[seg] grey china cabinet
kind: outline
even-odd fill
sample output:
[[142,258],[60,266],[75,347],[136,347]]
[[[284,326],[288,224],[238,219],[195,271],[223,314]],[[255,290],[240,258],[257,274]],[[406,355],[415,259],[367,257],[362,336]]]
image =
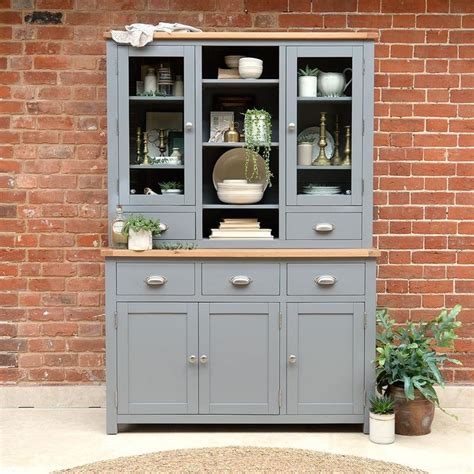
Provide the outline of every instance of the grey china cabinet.
[[[155,35],[155,40],[142,49],[114,43],[107,34],[109,205],[109,220],[114,219],[116,206],[121,205],[125,215],[140,214],[160,219],[166,228],[153,243],[158,248],[140,253],[113,247],[101,250],[106,262],[107,433],[116,434],[121,423],[353,423],[368,428],[368,399],[372,392],[375,337],[375,268],[378,252],[372,247],[373,34],[367,33],[180,33]],[[253,204],[227,204],[220,201],[213,184],[213,170],[218,159],[227,151],[244,147],[244,143],[214,140],[211,112],[234,112],[234,120],[242,133],[242,108],[264,109],[271,114],[270,170],[274,176],[261,201]],[[254,219],[271,232],[272,239],[209,238],[223,220]],[[263,60],[263,74],[257,79],[219,78],[226,54],[253,57]],[[307,67],[320,69],[321,92],[311,97],[300,94],[297,72]],[[324,93],[324,73],[346,73],[346,88],[343,94]],[[192,250],[160,250],[163,243],[195,243]],[[156,93],[145,93],[151,68],[158,72]],[[311,163],[300,161],[299,145],[310,141]],[[181,182],[181,192],[167,193],[160,183],[167,181]],[[179,161],[160,159],[179,149]],[[326,128],[326,145],[320,141]]]

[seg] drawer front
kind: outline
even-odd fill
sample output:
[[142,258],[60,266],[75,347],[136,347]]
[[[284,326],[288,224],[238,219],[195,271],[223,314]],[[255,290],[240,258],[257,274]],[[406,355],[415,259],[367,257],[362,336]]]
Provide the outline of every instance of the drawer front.
[[[153,238],[163,240],[163,239],[170,240],[194,240],[196,235],[195,228],[195,213],[144,213],[143,215],[150,218],[159,219],[161,223],[166,225],[167,229],[160,234],[160,236],[156,236]],[[131,213],[127,213],[128,216]]]
[[362,215],[359,213],[287,213],[286,220],[286,225],[287,239],[292,240],[360,240],[362,236]]
[[317,263],[313,264],[288,264],[287,281],[287,287],[288,295],[306,295],[313,296],[336,295],[363,295],[365,286],[365,265],[362,263]]
[[195,290],[194,278],[195,280],[194,264],[190,263],[117,263],[117,295],[124,295],[164,296],[175,295],[195,295]]
[[249,296],[254,295],[280,295],[280,265],[272,263],[202,263],[202,295],[245,295]]

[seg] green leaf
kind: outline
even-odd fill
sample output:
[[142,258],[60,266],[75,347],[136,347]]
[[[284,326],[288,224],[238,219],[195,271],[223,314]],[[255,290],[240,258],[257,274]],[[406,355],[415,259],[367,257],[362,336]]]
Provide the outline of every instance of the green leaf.
[[412,379],[408,376],[404,375],[404,389],[405,395],[408,399],[412,400],[415,398],[414,395],[414,387]]

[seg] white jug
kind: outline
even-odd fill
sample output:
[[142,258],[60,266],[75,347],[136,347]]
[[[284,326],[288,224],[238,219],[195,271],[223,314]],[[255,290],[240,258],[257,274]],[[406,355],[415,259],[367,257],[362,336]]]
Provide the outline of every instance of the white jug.
[[322,96],[329,97],[340,97],[345,91],[351,82],[352,78],[347,82],[346,81],[345,75],[347,71],[353,72],[351,68],[347,68],[341,73],[329,72],[327,73],[320,71],[318,77],[318,84],[317,82],[318,89]]

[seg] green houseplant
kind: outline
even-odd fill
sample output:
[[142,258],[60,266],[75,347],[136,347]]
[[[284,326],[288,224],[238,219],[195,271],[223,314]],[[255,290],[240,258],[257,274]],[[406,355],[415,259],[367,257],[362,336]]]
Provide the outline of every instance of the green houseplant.
[[167,181],[163,182],[160,182],[159,185],[161,189],[162,194],[182,194],[183,192],[183,185],[181,182],[173,181]]
[[265,164],[265,179],[270,187],[272,174],[270,170],[270,159],[272,132],[271,116],[267,111],[259,109],[248,109],[244,115],[245,145],[246,154],[245,167],[245,176],[248,181],[254,181],[261,178],[257,161],[257,154],[261,151]]
[[433,385],[438,384],[444,388],[445,382],[441,370],[446,362],[460,365],[458,360],[449,357],[441,348],[451,349],[456,338],[455,330],[462,325],[456,318],[461,310],[461,305],[457,305],[450,311],[443,309],[438,316],[429,321],[416,323],[410,321],[403,327],[396,327],[394,320],[390,319],[386,309],[377,312],[377,321],[380,331],[377,336],[376,375],[377,386],[380,392],[386,391],[394,397],[396,410],[395,430],[397,434],[417,435],[430,433],[431,425],[434,414],[434,405],[439,406],[439,401]]
[[390,396],[384,395],[379,397],[375,397],[370,400],[371,406],[369,420],[369,439],[373,442],[379,444],[390,444],[394,442],[395,438],[395,428],[394,399]]
[[163,229],[158,219],[147,218],[142,215],[131,215],[125,221],[122,233],[128,236],[128,247],[130,250],[141,251],[152,249],[152,240],[153,234],[159,235]]
[[317,97],[317,76],[320,70],[316,68],[311,68],[308,64],[304,69],[300,68],[298,71],[298,81],[299,97]]

